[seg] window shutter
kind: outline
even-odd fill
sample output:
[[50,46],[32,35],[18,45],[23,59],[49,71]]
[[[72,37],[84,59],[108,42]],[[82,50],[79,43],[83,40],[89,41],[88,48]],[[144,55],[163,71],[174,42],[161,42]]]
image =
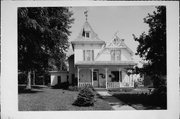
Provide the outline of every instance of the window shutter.
[[119,74],[120,82],[122,82],[122,71],[120,71]]
[[110,51],[111,55],[111,61],[115,61],[115,50],[112,50]]
[[83,61],[85,61],[85,50],[83,50]]
[[119,60],[121,60],[121,50],[119,50]]
[[92,50],[92,61],[94,61],[94,50]]

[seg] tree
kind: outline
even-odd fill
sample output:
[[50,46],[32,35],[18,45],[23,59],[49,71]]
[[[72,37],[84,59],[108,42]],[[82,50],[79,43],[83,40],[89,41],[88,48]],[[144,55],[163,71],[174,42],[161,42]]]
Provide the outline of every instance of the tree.
[[22,72],[26,72],[27,74],[28,83],[27,88],[31,88],[31,73],[35,71],[47,71],[49,67],[49,59],[53,59],[57,62],[62,61],[63,58],[64,60],[65,55],[65,51],[66,51],[69,45],[68,40],[68,36],[69,36],[71,32],[69,30],[74,19],[70,17],[73,15],[71,11],[70,12],[68,8],[64,7],[21,7],[19,8],[18,9],[18,70]]
[[137,48],[137,53],[135,53],[145,60],[148,63],[144,64],[143,68],[138,68],[138,71],[145,74],[150,75],[154,77],[154,83],[156,82],[155,86],[160,86],[161,81],[162,81],[160,77],[165,76],[166,76],[166,7],[164,6],[159,6],[155,8],[158,10],[156,11],[154,11],[152,15],[150,13],[145,19],[144,17],[144,22],[148,24],[149,25],[149,29],[148,34],[142,33],[139,37],[138,39],[134,34],[134,40],[139,42],[139,44]]

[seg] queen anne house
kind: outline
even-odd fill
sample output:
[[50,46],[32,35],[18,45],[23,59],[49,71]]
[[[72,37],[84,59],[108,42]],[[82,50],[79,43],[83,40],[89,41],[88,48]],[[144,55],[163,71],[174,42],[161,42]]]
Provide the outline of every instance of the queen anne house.
[[95,88],[111,88],[130,87],[134,87],[134,80],[133,75],[129,74],[128,69],[133,68],[136,64],[133,60],[133,53],[131,49],[127,47],[127,46],[124,41],[124,39],[120,39],[116,33],[110,43],[105,43],[105,41],[101,40],[98,36],[94,31],[87,20],[87,18],[77,38],[71,42],[74,53],[75,54],[69,57],[73,62],[69,62],[69,77],[70,79],[77,78],[78,86],[79,87],[81,87],[87,85],[91,85]]

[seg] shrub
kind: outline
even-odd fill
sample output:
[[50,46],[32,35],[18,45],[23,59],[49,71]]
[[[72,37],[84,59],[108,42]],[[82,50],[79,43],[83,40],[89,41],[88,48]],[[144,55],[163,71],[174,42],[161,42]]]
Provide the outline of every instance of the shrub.
[[53,88],[58,89],[68,89],[69,85],[69,83],[68,82],[65,82],[58,84],[54,86],[52,86]]
[[78,79],[76,78],[72,78],[72,84],[73,86],[77,86],[78,84]]
[[60,88],[64,89],[68,89],[69,86],[69,82],[65,82],[60,84]]
[[78,86],[69,86],[68,90],[69,89],[71,91],[78,91],[79,90]]
[[85,86],[85,87],[81,89],[79,93],[77,98],[73,104],[73,105],[80,106],[90,106],[94,105],[95,99],[95,95],[91,87],[87,86]]

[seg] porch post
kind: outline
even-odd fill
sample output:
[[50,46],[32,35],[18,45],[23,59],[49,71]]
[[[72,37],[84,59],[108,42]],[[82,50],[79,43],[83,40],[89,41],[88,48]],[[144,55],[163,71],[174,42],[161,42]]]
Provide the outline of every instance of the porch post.
[[77,71],[78,83],[78,88],[79,86],[79,70],[81,69],[77,68],[78,72]]
[[92,80],[92,87],[93,85],[93,73],[94,69],[92,67],[91,70],[92,78],[91,76]]
[[121,69],[119,67],[119,87],[121,87],[120,83],[121,84],[120,80],[121,79],[120,75],[121,77],[120,73]]
[[105,68],[106,76],[106,90],[107,88],[107,84],[108,74],[107,70],[108,72],[108,68]]

